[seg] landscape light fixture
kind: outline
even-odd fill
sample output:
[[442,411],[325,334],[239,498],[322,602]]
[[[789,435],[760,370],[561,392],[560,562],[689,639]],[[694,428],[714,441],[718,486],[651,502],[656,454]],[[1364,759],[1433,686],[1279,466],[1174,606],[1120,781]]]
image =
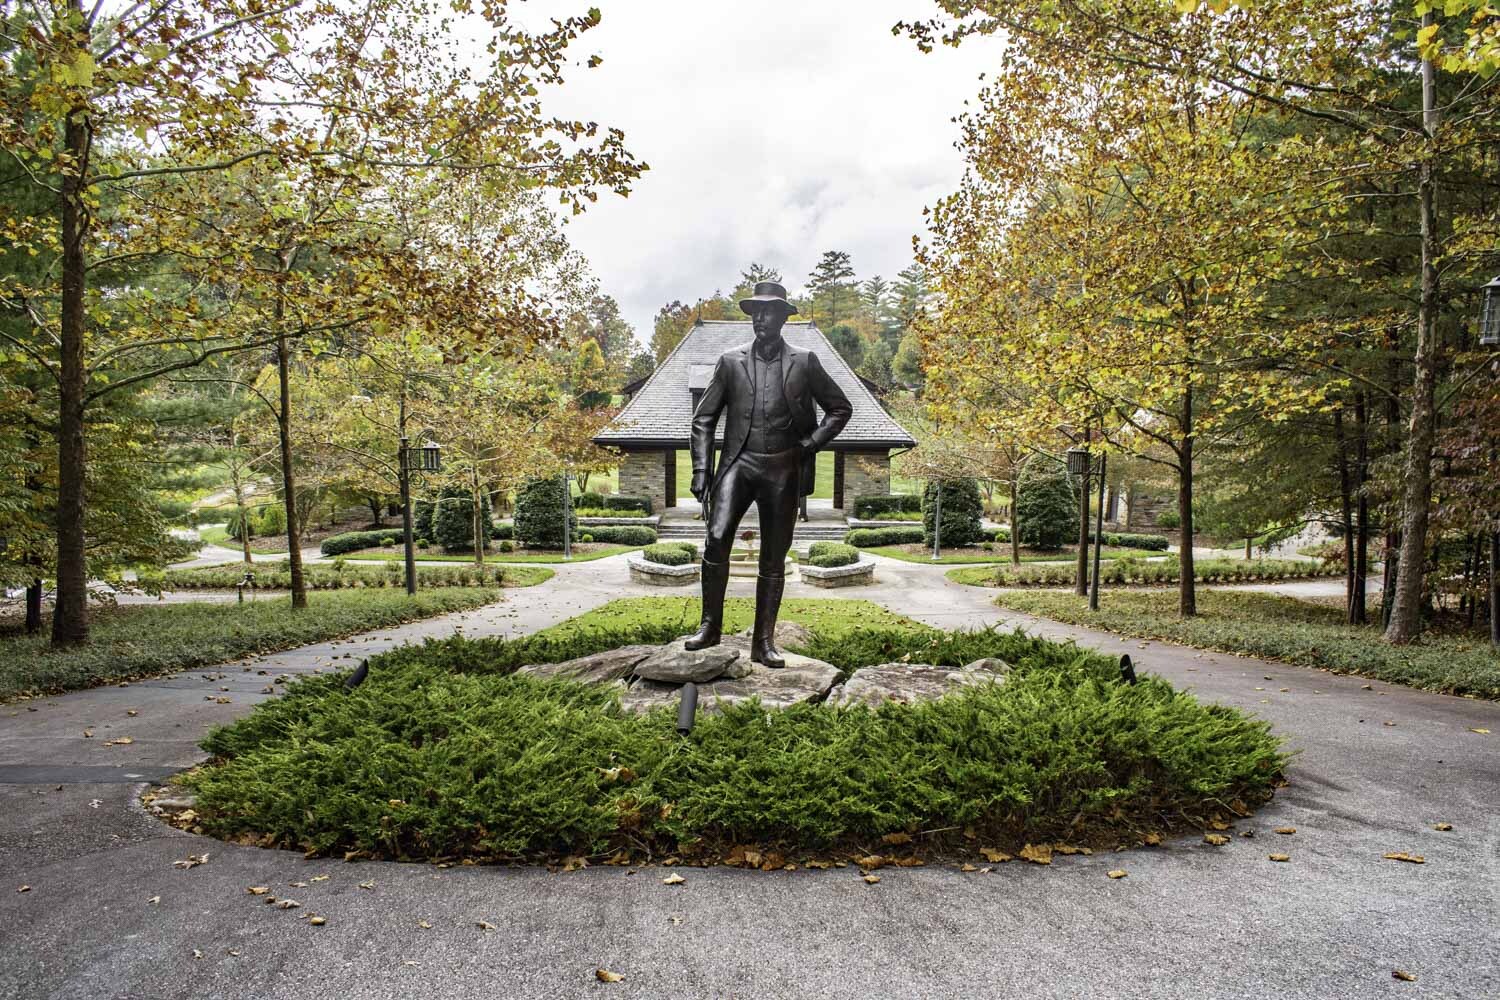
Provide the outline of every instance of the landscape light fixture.
[[1070,475],[1083,476],[1088,474],[1089,459],[1090,453],[1088,449],[1075,447],[1067,450],[1067,469]]
[[416,574],[410,477],[413,472],[436,472],[441,470],[440,445],[428,440],[419,448],[409,447],[408,439],[403,433],[398,444],[398,476],[403,522],[403,559],[406,592],[410,595],[416,594]]
[[1484,347],[1500,347],[1500,276],[1499,274],[1482,287],[1482,297],[1479,321],[1479,344]]

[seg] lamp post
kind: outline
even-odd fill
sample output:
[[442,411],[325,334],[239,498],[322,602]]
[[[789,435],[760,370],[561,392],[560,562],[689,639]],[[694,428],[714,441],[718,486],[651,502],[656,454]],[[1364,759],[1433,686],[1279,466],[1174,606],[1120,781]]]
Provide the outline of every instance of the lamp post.
[[419,448],[411,448],[407,437],[403,435],[400,439],[398,455],[398,475],[400,487],[403,523],[403,538],[406,593],[411,596],[416,593],[413,523],[410,482],[412,472],[435,472],[441,469],[440,448],[436,443],[429,441]]
[[932,561],[936,562],[940,561],[940,545],[942,525],[942,492],[943,484],[942,480],[937,480],[934,498],[934,521]]
[[[1099,607],[1100,585],[1100,567],[1103,538],[1102,525],[1105,501],[1107,454],[1101,453],[1098,474],[1100,483],[1098,507],[1094,535],[1094,550],[1092,564],[1092,577],[1089,588],[1089,609],[1097,611]],[[1067,452],[1067,465],[1069,473],[1080,477],[1085,499],[1091,487],[1090,452],[1083,448],[1070,448]]]
[[569,469],[565,466],[562,477],[563,523],[563,560],[571,560],[571,524],[572,516],[570,481]]

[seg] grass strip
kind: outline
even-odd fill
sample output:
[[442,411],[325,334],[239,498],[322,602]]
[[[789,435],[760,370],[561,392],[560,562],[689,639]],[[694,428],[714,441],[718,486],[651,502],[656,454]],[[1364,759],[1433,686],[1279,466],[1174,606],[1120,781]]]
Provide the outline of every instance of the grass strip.
[[500,594],[492,588],[446,588],[407,596],[402,590],[352,590],[310,594],[306,610],[292,612],[289,597],[263,598],[249,603],[129,605],[93,611],[90,644],[79,648],[51,650],[45,632],[39,636],[9,635],[0,638],[0,700],[88,687],[214,664],[248,655],[276,651],[492,603]]
[[[992,543],[993,549],[987,550],[976,547],[940,550],[939,564],[1000,563],[1010,564],[1009,543]],[[933,564],[930,546],[905,545],[901,546],[880,546],[867,548],[862,551],[908,562]],[[1065,549],[1057,551],[1037,551],[1022,548],[1021,557],[1022,564],[1039,563],[1062,563],[1070,566],[1076,564],[1076,549]],[[1144,558],[1159,557],[1164,553],[1151,550],[1105,546],[1100,559],[1132,557]]]
[[1351,626],[1344,623],[1342,609],[1271,594],[1201,589],[1197,595],[1198,616],[1184,620],[1177,615],[1177,592],[1133,590],[1104,594],[1100,611],[1088,612],[1084,599],[1067,593],[1010,591],[998,596],[997,603],[1014,610],[1136,637],[1168,640],[1202,648],[1246,654],[1392,682],[1441,693],[1500,700],[1500,658],[1482,636],[1430,632],[1414,645],[1394,646],[1383,643],[1378,625]]

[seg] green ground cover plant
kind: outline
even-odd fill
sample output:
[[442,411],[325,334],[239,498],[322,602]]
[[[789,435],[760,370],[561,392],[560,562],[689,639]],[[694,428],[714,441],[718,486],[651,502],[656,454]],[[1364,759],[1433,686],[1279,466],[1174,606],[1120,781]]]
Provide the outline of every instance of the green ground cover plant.
[[1080,597],[1048,592],[1006,592],[996,600],[1007,608],[1071,623],[1096,627],[1126,635],[1172,641],[1203,648],[1248,654],[1445,693],[1500,700],[1500,658],[1482,637],[1430,631],[1418,645],[1394,646],[1381,642],[1379,625],[1351,626],[1344,623],[1342,608],[1270,594],[1216,590],[1199,592],[1197,617],[1184,620],[1177,615],[1176,592],[1138,590],[1104,594],[1099,612],[1089,612]]
[[[290,588],[290,572],[285,561],[252,564],[232,563],[208,567],[168,570],[161,574],[160,585],[166,590],[234,589],[248,570],[254,574],[254,587],[264,590],[277,590]],[[534,585],[549,579],[553,572],[537,568],[495,564],[475,565],[417,566],[418,588],[467,587],[517,587]],[[311,590],[398,588],[404,587],[403,565],[398,561],[390,561],[382,565],[361,565],[353,561],[337,560],[331,563],[310,563],[303,566],[305,584]]]
[[[1195,580],[1204,583],[1260,582],[1325,577],[1343,575],[1341,570],[1304,560],[1258,559],[1202,559],[1195,562]],[[1072,585],[1076,569],[1070,563],[1041,563],[1017,567],[1002,565],[952,570],[946,576],[956,582],[978,586],[1005,587],[1056,587]],[[1108,585],[1143,585],[1176,583],[1179,578],[1179,563],[1175,560],[1148,561],[1122,556],[1101,564],[1101,582]]]
[[38,636],[0,635],[0,701],[152,676],[218,663],[252,654],[276,651],[492,603],[501,596],[494,588],[446,588],[420,592],[412,598],[398,590],[363,590],[310,593],[306,610],[292,613],[288,597],[265,597],[242,604],[161,604],[124,606],[94,610],[90,645],[73,649],[51,650],[45,631]]
[[[915,849],[974,848],[959,832],[967,828],[983,844],[1138,842],[1149,833],[1266,799],[1279,778],[1286,757],[1267,724],[1230,709],[1203,705],[1156,677],[1123,685],[1114,659],[1013,633],[946,634],[896,619],[840,647],[848,664],[884,662],[895,649],[955,662],[978,651],[1006,655],[1014,667],[1005,684],[971,687],[935,702],[841,709],[811,704],[774,712],[753,702],[701,717],[689,739],[677,737],[669,708],[639,716],[623,713],[612,690],[515,674],[516,666],[630,641],[658,641],[684,603],[670,598],[663,612],[636,601],[618,606],[604,629],[569,623],[520,641],[448,639],[371,657],[368,680],[347,692],[336,675],[308,678],[203,742],[216,761],[185,779],[197,793],[198,823],[215,835],[322,853],[408,860],[439,857],[500,861],[625,853],[714,859],[737,843],[775,845],[787,851],[884,849],[885,834],[916,835]],[[815,645],[839,640],[819,632]]]

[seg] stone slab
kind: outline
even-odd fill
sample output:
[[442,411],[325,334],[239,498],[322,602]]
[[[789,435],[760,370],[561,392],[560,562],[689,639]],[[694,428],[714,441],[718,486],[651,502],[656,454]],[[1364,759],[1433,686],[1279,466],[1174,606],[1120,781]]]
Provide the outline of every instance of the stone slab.
[[[774,635],[774,643],[779,650],[784,650],[789,647],[795,649],[806,648],[814,640],[813,632],[805,625],[796,621],[778,620]],[[736,638],[748,640],[752,637],[753,628],[748,628],[736,634]],[[748,651],[748,642],[744,648]]]
[[[757,697],[765,707],[779,709],[802,703],[821,701],[837,679],[839,672],[833,665],[783,650],[786,667],[773,670],[759,664],[750,664],[750,672],[741,678],[720,680],[698,685],[698,708],[701,713],[713,712],[725,706],[742,703]],[[681,685],[641,680],[633,684],[621,697],[622,707],[628,711],[645,712],[660,706],[676,706],[680,699]],[[744,658],[748,663],[748,639]],[[736,640],[733,636],[726,644]]]
[[831,588],[863,585],[873,583],[875,564],[873,560],[861,557],[856,563],[835,567],[819,567],[805,563],[799,568],[803,581],[813,586],[823,588]]
[[933,700],[967,685],[989,682],[1004,683],[1005,673],[983,668],[957,668],[924,664],[898,663],[894,662],[861,668],[854,672],[844,684],[829,694],[829,704],[844,705],[864,704],[874,708],[888,702],[911,703],[923,700]]
[[518,669],[517,673],[528,674],[542,678],[557,678],[573,680],[589,684],[601,684],[626,678],[638,664],[659,651],[661,647],[654,645],[631,645],[557,663],[527,665]]
[[657,649],[648,657],[634,666],[634,673],[642,679],[677,685],[689,682],[702,683],[724,676],[741,676],[748,671],[748,650],[724,643],[701,650],[687,650],[684,639],[679,639]]

